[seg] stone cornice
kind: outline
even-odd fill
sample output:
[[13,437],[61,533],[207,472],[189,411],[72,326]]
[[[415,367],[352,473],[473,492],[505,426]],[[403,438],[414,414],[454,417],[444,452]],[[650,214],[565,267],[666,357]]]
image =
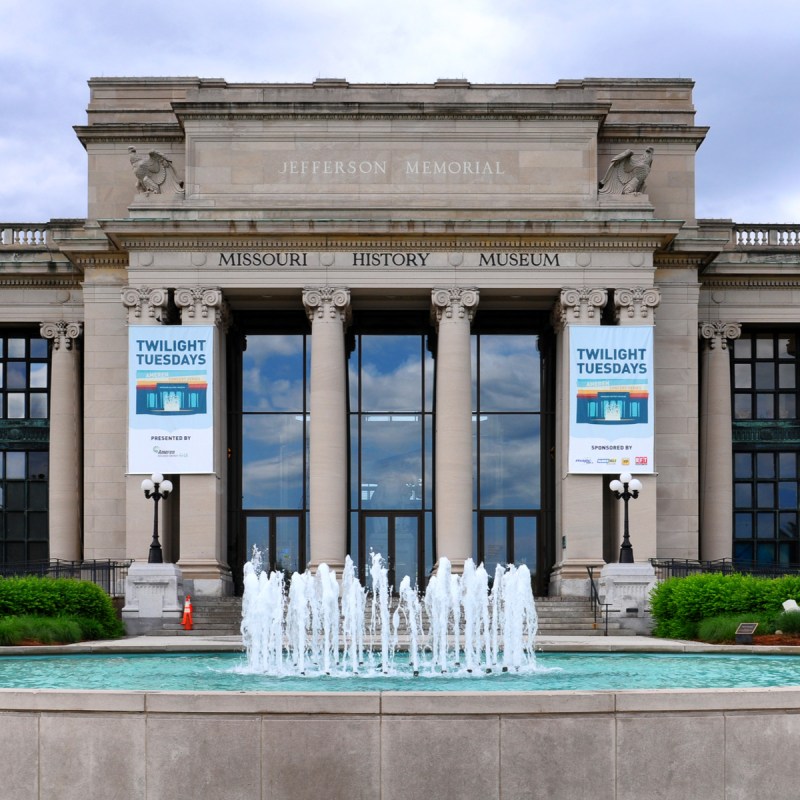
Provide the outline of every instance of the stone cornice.
[[61,277],[56,276],[50,277],[40,277],[24,275],[18,275],[10,276],[0,275],[0,287],[21,287],[54,288],[62,289],[67,288],[72,288],[77,289],[81,287],[83,276],[78,276],[74,275]]
[[[598,137],[599,143],[620,143],[645,141],[649,143],[687,143],[699,147],[705,138],[710,128],[703,126],[697,126],[653,123],[649,124],[643,123],[608,123],[603,126]],[[642,116],[644,112],[637,112],[637,115]]]
[[80,268],[84,270],[93,268],[126,270],[128,267],[128,254],[125,252],[116,252],[112,253],[96,253],[86,254],[70,253],[70,260]]
[[125,143],[129,145],[131,141],[142,142],[184,142],[185,133],[179,124],[159,123],[147,124],[133,123],[99,123],[88,126],[73,126],[74,131],[85,148],[88,143]]
[[753,278],[743,277],[739,278],[731,277],[712,277],[702,276],[700,280],[702,288],[724,287],[762,289],[800,288],[800,276],[793,278]]

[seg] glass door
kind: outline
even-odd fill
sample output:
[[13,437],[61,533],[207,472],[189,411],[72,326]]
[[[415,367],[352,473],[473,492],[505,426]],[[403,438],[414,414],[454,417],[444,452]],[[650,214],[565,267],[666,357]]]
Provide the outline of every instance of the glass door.
[[418,512],[366,512],[362,513],[361,529],[365,532],[360,541],[362,550],[359,559],[361,578],[371,589],[371,579],[369,573],[372,553],[381,553],[388,570],[388,581],[396,594],[403,578],[408,575],[412,586],[424,587],[425,583],[422,572],[423,558],[422,514]]
[[306,568],[305,539],[303,528],[303,514],[288,512],[244,512],[247,559],[252,556],[253,548],[257,547],[262,556],[264,569],[271,571],[280,570],[290,574],[295,571],[302,571]]
[[534,588],[537,593],[543,590],[538,584],[537,566],[539,562],[540,537],[538,535],[538,514],[527,512],[482,512],[479,517],[478,538],[478,560],[484,564],[491,578],[497,565],[516,564],[517,566],[524,564],[528,567],[534,580]]

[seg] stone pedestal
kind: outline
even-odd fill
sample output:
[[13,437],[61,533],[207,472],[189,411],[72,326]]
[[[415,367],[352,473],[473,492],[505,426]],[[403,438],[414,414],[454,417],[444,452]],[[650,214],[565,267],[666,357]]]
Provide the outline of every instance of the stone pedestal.
[[128,635],[139,635],[162,629],[164,622],[179,622],[182,616],[184,597],[184,588],[181,570],[174,564],[152,564],[135,562],[130,566],[126,580],[125,605],[122,610],[122,618]]
[[645,635],[651,632],[652,622],[649,610],[649,596],[657,581],[653,565],[647,562],[628,564],[614,563],[605,565],[602,569],[599,584],[599,592],[601,603],[608,604],[609,619],[620,623],[620,627]]

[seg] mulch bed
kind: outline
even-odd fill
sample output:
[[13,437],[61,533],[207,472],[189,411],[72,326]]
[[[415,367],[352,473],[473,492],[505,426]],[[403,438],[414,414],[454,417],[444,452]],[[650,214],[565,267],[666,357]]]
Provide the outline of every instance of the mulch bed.
[[753,643],[756,645],[800,646],[800,635],[795,634],[789,635],[782,635],[774,634],[768,635],[753,635]]

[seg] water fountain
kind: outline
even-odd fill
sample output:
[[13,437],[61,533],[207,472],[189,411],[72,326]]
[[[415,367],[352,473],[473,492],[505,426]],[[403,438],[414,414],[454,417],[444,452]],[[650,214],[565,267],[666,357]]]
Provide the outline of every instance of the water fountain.
[[[422,598],[407,576],[402,578],[393,607],[387,568],[380,553],[372,553],[369,566],[370,590],[359,584],[352,559],[347,557],[340,584],[334,571],[323,563],[315,573],[305,572],[292,575],[287,593],[283,573],[263,571],[261,555],[255,550],[252,560],[245,565],[242,632],[249,670],[268,675],[311,674],[394,674],[400,669],[410,669],[414,675],[447,673],[454,670],[467,672],[526,671],[535,667],[534,645],[538,620],[527,566],[497,566],[491,585],[485,567],[467,559],[462,576],[452,573],[450,561],[442,556]],[[395,655],[401,649],[407,652],[407,665],[401,667]]]

